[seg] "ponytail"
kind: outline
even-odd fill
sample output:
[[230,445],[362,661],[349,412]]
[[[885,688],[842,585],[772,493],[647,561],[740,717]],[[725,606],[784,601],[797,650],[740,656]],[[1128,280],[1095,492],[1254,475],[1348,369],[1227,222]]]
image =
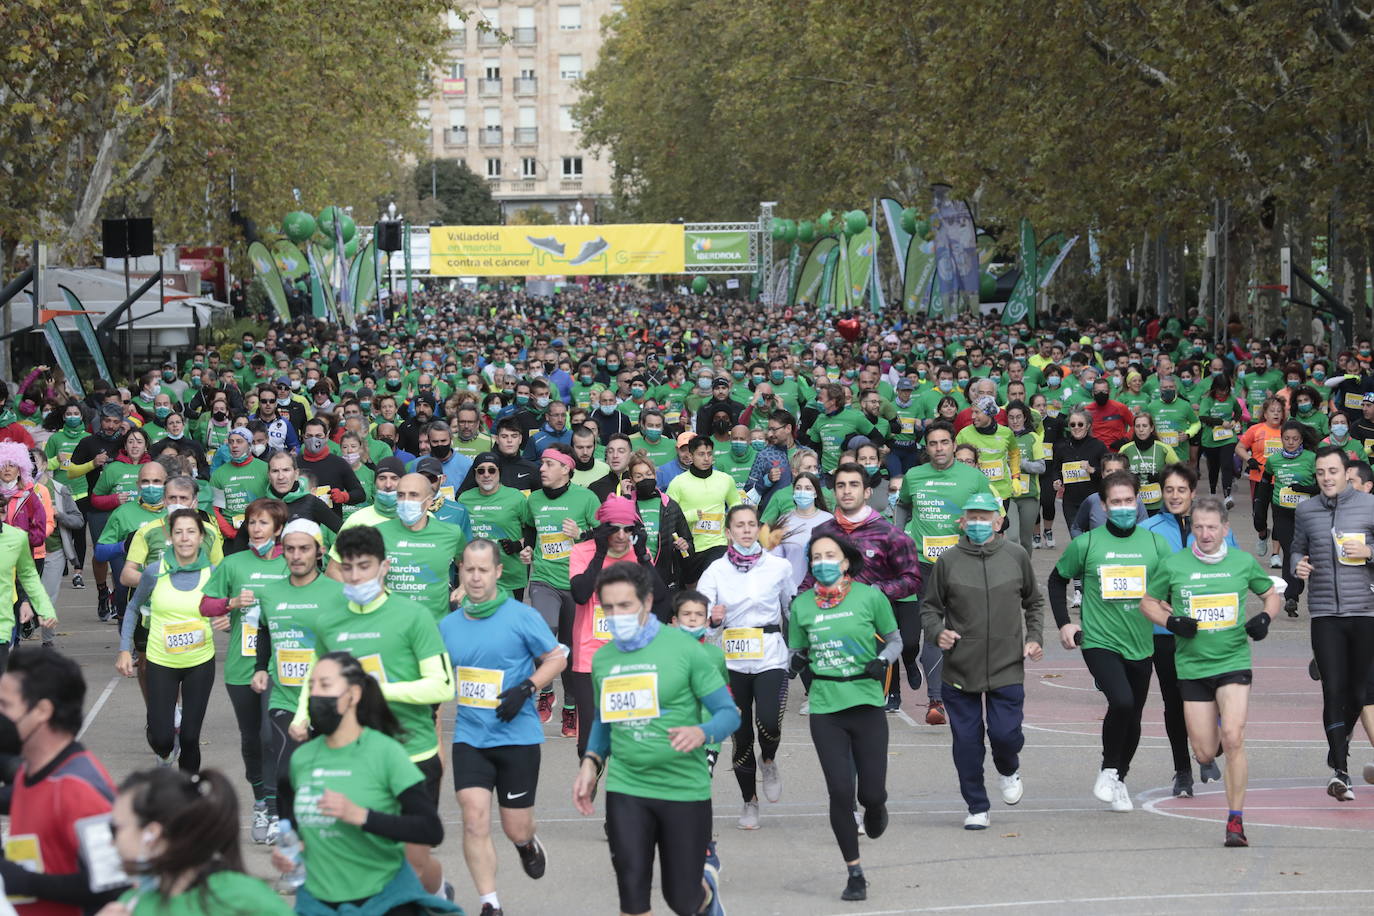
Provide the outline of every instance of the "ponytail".
[[[188,872],[196,873],[188,891],[199,889],[202,894],[208,894],[207,878],[219,871],[245,871],[239,843],[240,830],[237,795],[231,782],[218,770],[208,769],[198,774],[188,774],[176,769],[160,768],[133,773],[120,787],[120,793],[131,795],[131,807],[141,827],[154,822],[161,826],[164,848],[161,854],[135,867],[137,871],[162,879],[171,879]],[[222,912],[233,911],[232,901],[222,901],[226,907],[207,907],[207,911]]]
[[345,651],[334,651],[323,655],[319,661],[330,660],[339,665],[342,676],[348,684],[361,687],[361,695],[355,714],[360,725],[398,739],[405,732],[381,692],[379,683],[364,670],[355,657]]

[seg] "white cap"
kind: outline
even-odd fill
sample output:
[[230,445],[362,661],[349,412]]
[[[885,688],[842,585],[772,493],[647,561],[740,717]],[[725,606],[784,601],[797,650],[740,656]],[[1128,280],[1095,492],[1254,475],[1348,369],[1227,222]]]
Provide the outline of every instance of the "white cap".
[[283,529],[282,537],[294,533],[303,533],[308,535],[323,546],[323,538],[321,528],[316,522],[303,518],[297,518],[288,522]]

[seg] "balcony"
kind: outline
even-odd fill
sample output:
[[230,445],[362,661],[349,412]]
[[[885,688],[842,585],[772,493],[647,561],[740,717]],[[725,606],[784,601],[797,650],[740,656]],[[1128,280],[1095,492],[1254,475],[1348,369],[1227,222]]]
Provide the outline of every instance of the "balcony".
[[536,181],[529,178],[517,181],[511,181],[509,190],[514,193],[533,193],[536,189]]
[[444,143],[448,146],[467,146],[469,138],[467,129],[464,127],[448,128],[444,133]]
[[463,47],[466,43],[466,32],[465,28],[457,28],[455,29],[450,29],[447,40],[450,45],[458,47]]
[[560,190],[563,192],[581,192],[582,188],[582,179],[563,179],[560,183]]
[[498,30],[487,30],[483,31],[478,31],[478,46],[484,48],[492,48],[501,46],[502,35]]
[[499,192],[501,184],[501,179],[498,177],[488,176],[486,180],[490,190],[493,194]]
[[503,145],[503,132],[501,127],[488,127],[481,130],[479,137],[479,144],[483,147],[499,147]]
[[466,78],[444,78],[441,82],[441,89],[443,97],[461,97],[466,95]]
[[513,43],[516,45],[532,45],[536,43],[537,29],[534,27],[518,27],[512,30],[513,34]]
[[537,90],[537,78],[531,77],[521,77],[513,79],[513,91],[516,96],[532,96],[536,94]]
[[527,146],[536,145],[538,140],[538,127],[516,127],[514,133],[514,144],[518,146]]
[[500,97],[501,93],[501,79],[499,78],[482,78],[478,80],[478,84],[479,96],[484,98],[493,97]]

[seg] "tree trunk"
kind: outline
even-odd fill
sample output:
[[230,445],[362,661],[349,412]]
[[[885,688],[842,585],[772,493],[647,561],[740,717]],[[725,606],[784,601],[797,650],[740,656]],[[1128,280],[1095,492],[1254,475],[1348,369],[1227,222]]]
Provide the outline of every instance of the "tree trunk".
[[1134,279],[1136,288],[1135,295],[1135,307],[1138,312],[1143,312],[1153,300],[1153,290],[1149,283],[1153,247],[1147,232],[1143,238],[1133,265],[1135,275]]
[[1105,272],[1106,286],[1107,318],[1110,322],[1122,312],[1121,294],[1122,282],[1120,267],[1108,267]]
[[[13,310],[19,300],[18,295],[0,308],[4,315],[0,322],[0,333],[7,335],[0,345],[0,379],[12,379],[11,350],[13,339],[8,336],[13,329]],[[2,239],[0,243],[0,286],[9,281],[10,265],[14,263],[18,244],[8,239]]]

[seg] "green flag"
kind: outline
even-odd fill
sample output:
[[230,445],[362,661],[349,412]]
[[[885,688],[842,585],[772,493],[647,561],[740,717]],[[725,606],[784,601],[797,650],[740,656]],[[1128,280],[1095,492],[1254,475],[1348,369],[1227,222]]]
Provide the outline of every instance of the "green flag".
[[925,241],[918,237],[911,237],[906,250],[905,268],[903,275],[903,307],[906,312],[921,313],[929,308],[931,286],[935,271],[935,261],[932,242]]
[[1020,229],[1020,247],[1021,273],[1003,310],[1002,323],[1008,325],[1024,321],[1032,328],[1036,325],[1035,307],[1039,284],[1038,258],[1033,227],[1028,219],[1022,219]]
[[70,310],[81,310],[81,314],[72,316],[78,333],[91,355],[99,377],[107,381],[113,382],[113,378],[97,338],[93,324],[78,297],[70,290],[64,286],[59,285]]
[[260,240],[250,244],[248,251],[249,257],[269,299],[283,322],[290,322],[289,308],[286,298],[282,280],[274,257],[267,247]]
[[825,277],[825,261],[838,244],[834,238],[823,238],[813,245],[797,275],[797,282],[793,297],[794,304],[820,304],[821,298],[822,283]]
[[848,268],[848,298],[854,310],[861,308],[871,282],[876,251],[876,230],[870,226],[849,239],[847,254]]
[[42,328],[50,348],[58,364],[65,376],[66,383],[80,398],[84,398],[86,394],[61,334],[54,318],[43,324]]

